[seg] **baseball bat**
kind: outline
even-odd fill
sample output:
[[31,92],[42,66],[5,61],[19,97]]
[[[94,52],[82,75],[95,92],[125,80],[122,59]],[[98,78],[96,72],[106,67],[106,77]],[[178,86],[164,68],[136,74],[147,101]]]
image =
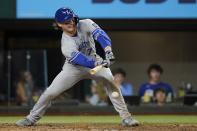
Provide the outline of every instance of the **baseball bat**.
[[106,65],[108,64],[106,63],[104,63],[102,64],[98,66],[97,66],[89,71],[90,74],[93,75],[97,73],[99,71]]

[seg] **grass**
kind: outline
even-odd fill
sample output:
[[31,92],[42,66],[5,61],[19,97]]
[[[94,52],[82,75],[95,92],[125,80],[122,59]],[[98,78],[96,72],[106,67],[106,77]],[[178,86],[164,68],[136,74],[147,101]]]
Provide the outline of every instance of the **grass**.
[[[121,119],[117,116],[44,116],[40,121],[40,123],[120,123]],[[153,124],[197,124],[197,116],[193,115],[182,115],[180,116],[176,115],[136,115],[138,116],[133,116],[142,123]],[[24,117],[16,116],[0,116],[0,123],[15,123],[15,122]]]

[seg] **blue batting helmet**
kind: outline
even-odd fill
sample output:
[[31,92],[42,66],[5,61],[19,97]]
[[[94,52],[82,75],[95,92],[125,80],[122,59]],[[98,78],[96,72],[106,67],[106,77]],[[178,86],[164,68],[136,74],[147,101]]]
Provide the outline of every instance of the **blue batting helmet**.
[[63,23],[63,22],[72,20],[74,17],[76,24],[78,21],[78,16],[69,8],[64,7],[60,8],[56,11],[55,16],[55,21],[59,23]]

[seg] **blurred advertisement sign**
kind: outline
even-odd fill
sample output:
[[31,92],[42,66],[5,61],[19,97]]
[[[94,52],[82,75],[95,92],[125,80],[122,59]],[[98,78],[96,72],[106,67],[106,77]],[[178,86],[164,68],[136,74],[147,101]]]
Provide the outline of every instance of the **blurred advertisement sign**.
[[106,18],[115,19],[149,19],[153,18],[162,19],[174,19],[178,18],[189,19],[197,19],[197,0],[56,0],[58,1],[52,0],[17,0],[17,18],[53,18],[56,10],[61,7],[69,7],[73,9],[80,18],[97,18],[108,19]]

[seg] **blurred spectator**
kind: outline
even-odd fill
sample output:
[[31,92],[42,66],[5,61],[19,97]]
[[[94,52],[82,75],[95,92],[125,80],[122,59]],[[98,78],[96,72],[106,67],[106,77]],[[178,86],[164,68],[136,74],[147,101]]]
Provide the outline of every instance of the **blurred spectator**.
[[155,90],[154,93],[154,100],[158,106],[163,106],[166,102],[166,93],[164,89],[163,88],[159,88]]
[[106,106],[107,104],[107,102],[108,98],[103,88],[103,83],[99,82],[98,84],[96,81],[92,80],[91,87],[90,86],[91,90],[91,95],[89,98],[87,95],[86,101],[89,103],[94,106]]
[[26,71],[20,73],[20,78],[16,86],[16,96],[17,104],[20,105],[25,106],[34,104],[32,102],[32,93],[34,86],[34,84],[32,76],[30,72]]
[[163,70],[161,66],[157,64],[151,64],[148,69],[147,71],[149,78],[149,82],[145,83],[141,85],[139,90],[139,94],[143,101],[143,102],[147,103],[153,101],[153,99],[154,91],[159,88],[159,89],[163,89],[166,93],[167,97],[166,95],[167,99],[166,97],[166,102],[170,102],[172,101],[173,91],[172,87],[168,84],[161,81],[161,76],[163,72]]
[[120,88],[123,96],[132,96],[133,94],[133,88],[131,84],[129,83],[124,82],[126,75],[126,73],[122,68],[118,68],[112,71],[114,78],[114,82],[116,86]]

